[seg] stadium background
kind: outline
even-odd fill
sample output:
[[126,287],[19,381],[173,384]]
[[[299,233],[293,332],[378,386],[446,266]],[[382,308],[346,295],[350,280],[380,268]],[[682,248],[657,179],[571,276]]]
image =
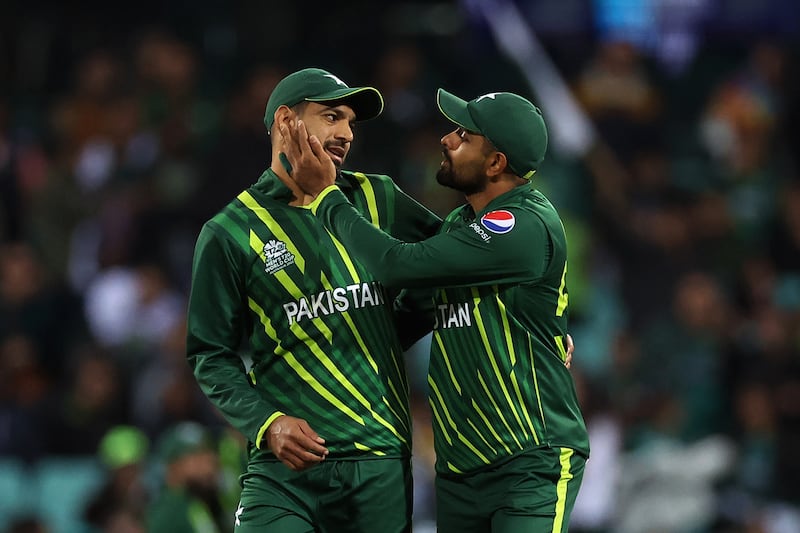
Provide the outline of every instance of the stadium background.
[[[441,86],[465,98],[500,89],[527,95],[542,107],[551,130],[551,149],[536,180],[563,214],[570,242],[571,330],[578,348],[573,369],[592,439],[592,454],[571,531],[678,532],[800,532],[800,186],[798,171],[798,44],[800,8],[793,0],[565,0],[429,2],[157,2],[71,2],[5,0],[0,13],[0,531],[89,531],[82,509],[124,458],[98,454],[100,439],[119,424],[139,427],[153,443],[143,460],[145,491],[152,495],[159,487],[158,437],[179,420],[196,420],[220,434],[231,435],[199,392],[183,359],[184,313],[193,241],[203,221],[261,174],[270,156],[262,119],[267,94],[282,76],[305,65],[327,68],[352,84],[371,84],[383,91],[387,106],[381,118],[358,126],[348,168],[391,174],[403,188],[442,215],[461,201],[457,194],[440,189],[432,179],[441,158],[437,140],[450,128],[435,111],[434,90]],[[425,394],[425,342],[408,353],[416,421],[416,531],[431,531],[431,446]],[[230,491],[236,457],[221,476]]]

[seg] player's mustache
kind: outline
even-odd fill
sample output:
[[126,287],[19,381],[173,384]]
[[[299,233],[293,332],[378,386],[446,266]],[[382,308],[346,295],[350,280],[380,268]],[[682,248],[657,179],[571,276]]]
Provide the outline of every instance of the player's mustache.
[[323,145],[323,148],[335,147],[339,147],[345,149],[349,143],[345,141],[341,141],[329,140],[330,141],[326,141]]

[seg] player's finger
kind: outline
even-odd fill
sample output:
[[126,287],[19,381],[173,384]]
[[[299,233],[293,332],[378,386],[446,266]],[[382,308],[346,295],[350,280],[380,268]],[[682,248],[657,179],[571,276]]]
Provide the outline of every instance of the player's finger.
[[313,153],[309,144],[308,133],[305,125],[302,120],[297,120],[297,144],[300,151],[302,155],[307,156]]
[[309,425],[306,420],[302,419],[298,421],[298,426],[305,435],[321,444],[325,444],[325,440],[318,435]]
[[289,459],[295,470],[302,470],[319,463],[325,458],[315,454],[304,450],[293,450],[287,458]]
[[570,334],[566,334],[566,354],[565,358],[564,363],[567,369],[571,369],[572,360],[573,360],[574,345],[573,340]]
[[330,156],[324,151],[323,145],[315,135],[311,135],[308,140],[310,148],[313,153],[316,157],[322,161],[325,161],[325,158]]
[[325,456],[328,454],[329,450],[323,446],[325,442],[308,424],[304,419],[298,422],[298,426],[302,432],[302,438],[298,438],[296,442],[302,446],[307,450],[318,455]]
[[279,130],[283,140],[283,151],[287,157],[294,158],[298,157],[299,150],[297,146],[296,135],[293,134],[293,129],[284,123],[279,124]]

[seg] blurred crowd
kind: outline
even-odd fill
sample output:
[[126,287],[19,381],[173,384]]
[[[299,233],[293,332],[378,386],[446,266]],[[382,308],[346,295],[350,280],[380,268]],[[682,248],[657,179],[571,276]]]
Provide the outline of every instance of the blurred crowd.
[[[368,28],[347,28],[373,41],[360,57],[338,37],[327,46],[318,31],[307,38],[274,31],[267,41],[284,43],[274,55],[241,57],[226,71],[224,58],[258,37],[216,29],[202,38],[167,25],[125,27],[127,38],[100,42],[75,34],[66,50],[54,48],[65,39],[50,26],[22,25],[59,36],[42,49],[30,49],[37,36],[18,31],[14,61],[0,61],[0,527],[15,532],[144,531],[145,505],[157,500],[166,482],[164,455],[155,452],[180,424],[195,423],[210,433],[218,483],[213,496],[232,522],[236,504],[235,478],[245,445],[202,396],[185,361],[185,309],[194,241],[202,223],[259,176],[269,163],[269,143],[262,120],[267,97],[277,81],[296,68],[319,65],[353,84],[370,84],[382,90],[387,105],[381,118],[357,126],[348,168],[390,174],[401,187],[442,216],[463,200],[432,180],[441,159],[439,140],[448,127],[435,108],[434,93],[440,85],[466,98],[494,90],[510,90],[538,100],[515,67],[500,57],[485,32],[460,16],[457,7],[441,3],[439,16],[453,23],[445,31],[379,35]],[[800,314],[800,199],[797,43],[751,34],[740,42],[708,42],[677,72],[627,40],[589,36],[572,43],[544,40],[572,95],[598,132],[593,146],[578,156],[551,150],[535,181],[562,213],[570,245],[570,313],[576,348],[573,370],[590,432],[592,452],[571,530],[587,532],[787,532],[800,530]],[[426,349],[424,340],[408,353],[415,427],[416,522],[422,532],[432,521],[432,448],[425,392]],[[27,61],[39,58],[45,73],[34,77]],[[101,497],[121,484],[114,505]],[[132,464],[145,465],[133,476],[119,471]],[[550,125],[560,118],[539,101]]]

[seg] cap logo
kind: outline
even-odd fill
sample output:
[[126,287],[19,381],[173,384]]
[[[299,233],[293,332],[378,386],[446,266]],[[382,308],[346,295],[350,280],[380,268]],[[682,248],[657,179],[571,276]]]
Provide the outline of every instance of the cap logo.
[[338,84],[344,87],[348,87],[346,83],[336,76],[332,74],[325,74],[324,77],[326,77],[330,78],[336,82]]
[[502,234],[510,232],[513,228],[515,224],[515,218],[513,214],[506,210],[496,210],[485,214],[481,218],[481,224],[493,233]]
[[489,98],[494,100],[498,94],[501,94],[498,92],[492,92],[494,93],[489,93],[481,96],[476,99],[476,103],[479,102],[484,99]]

